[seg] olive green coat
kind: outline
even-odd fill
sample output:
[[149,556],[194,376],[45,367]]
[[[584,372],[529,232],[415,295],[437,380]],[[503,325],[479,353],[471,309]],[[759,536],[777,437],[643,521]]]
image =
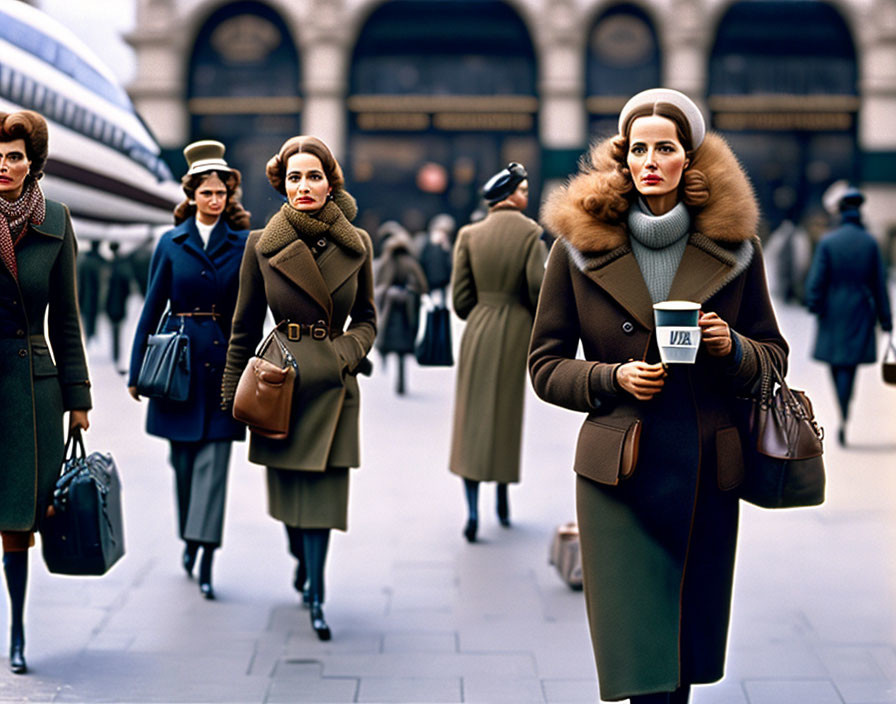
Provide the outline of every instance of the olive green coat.
[[[272,516],[293,525],[300,525],[298,502],[308,494],[291,485],[291,473],[300,484],[307,472],[332,474],[327,469],[359,466],[359,386],[354,372],[373,344],[377,332],[371,267],[372,245],[368,234],[343,220],[343,228],[326,236],[326,245],[317,257],[280,211],[263,230],[250,232],[241,266],[240,283],[223,382],[224,402],[230,401],[240,375],[263,335],[263,324],[268,307],[275,320],[306,324],[321,322],[331,330],[331,338],[316,340],[305,334],[300,341],[285,341],[298,362],[298,372],[288,437],[279,441],[251,433],[248,460],[269,467],[269,495]],[[348,482],[343,479],[325,483],[325,492],[316,480],[316,503],[345,506]],[[353,200],[348,212],[355,213]]]
[[[758,377],[757,347],[764,347],[783,371],[787,352],[769,299],[760,247],[754,234],[758,213],[750,185],[729,148],[711,133],[693,158],[691,168],[703,172],[711,189],[705,207],[691,209],[691,233],[668,297],[701,302],[704,312],[715,312],[730,325],[736,349],[727,358],[713,357],[701,348],[693,365],[670,365],[662,391],[649,401],[638,401],[615,384],[614,368],[632,359],[659,362],[650,295],[630,246],[625,224],[597,219],[605,189],[602,174],[617,173],[606,144],[595,147],[591,155],[592,169],[579,174],[547,200],[542,219],[560,238],[550,255],[532,336],[529,366],[535,392],[546,401],[586,414],[579,434],[574,463],[586,604],[602,699],[616,701],[640,694],[671,691],[684,684],[713,682],[723,676],[738,525],[738,488],[745,472],[738,395],[747,393]],[[629,478],[619,477],[624,435],[634,419],[641,419],[640,449],[634,472]],[[585,358],[576,358],[580,342]]]
[[41,225],[31,225],[16,249],[18,284],[6,266],[0,263],[0,294],[5,300],[2,314],[4,334],[0,338],[0,517],[0,530],[25,531],[38,527],[46,506],[50,503],[63,458],[63,413],[75,409],[90,409],[91,403],[88,375],[82,340],[76,288],[76,242],[68,210],[62,203],[47,200],[45,219]]
[[517,210],[500,209],[491,211],[483,221],[461,228],[455,250],[452,285],[454,310],[459,317],[467,321],[462,337],[458,363],[450,471],[470,480],[510,483],[520,481],[520,456],[525,380],[526,357],[534,313],[544,272],[546,248],[540,237],[543,228]]

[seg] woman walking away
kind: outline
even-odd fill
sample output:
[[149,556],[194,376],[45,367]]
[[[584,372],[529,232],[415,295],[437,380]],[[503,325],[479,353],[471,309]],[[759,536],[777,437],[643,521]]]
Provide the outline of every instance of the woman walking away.
[[507,484],[519,482],[526,356],[533,317],[544,272],[546,249],[540,238],[543,228],[523,214],[528,202],[528,174],[521,164],[511,163],[487,182],[482,192],[490,208],[486,219],[460,229],[455,250],[452,285],[454,309],[458,316],[467,321],[462,338],[458,364],[450,470],[462,478],[469,516],[462,533],[469,542],[475,542],[478,528],[478,495],[480,481],[497,481],[497,515],[502,526],[510,527]]
[[[750,183],[723,139],[705,133],[704,117],[691,99],[676,91],[656,88],[633,96],[620,112],[617,135],[593,147],[580,172],[546,201],[543,222],[560,237],[550,256],[531,340],[529,367],[535,393],[548,402],[588,414],[579,435],[575,458],[577,508],[587,609],[602,698],[613,702],[630,698],[632,704],[680,704],[688,701],[691,684],[714,682],[723,676],[738,522],[738,487],[745,467],[736,420],[736,397],[749,391],[760,375],[759,348],[763,347],[783,374],[787,350],[770,303],[756,228],[759,213]],[[702,305],[698,323],[702,339],[694,364],[660,364],[652,303],[685,299]],[[636,421],[641,425],[637,454],[622,452],[627,438],[637,442]],[[580,342],[585,358],[576,357]]]
[[28,551],[51,503],[64,456],[63,415],[69,413],[68,429],[87,429],[91,395],[77,303],[76,276],[76,241],[68,209],[62,204],[45,198],[38,183],[48,154],[48,132],[45,118],[30,110],[11,113],[0,112],[0,318],[0,451],[3,457],[3,470],[0,474],[0,532],[3,548],[3,561],[10,611],[10,669],[16,674],[26,673],[24,611],[28,573]]
[[892,316],[882,257],[876,240],[863,226],[859,209],[865,198],[856,188],[850,188],[840,197],[839,206],[842,223],[823,238],[816,249],[806,286],[808,309],[817,315],[817,331],[813,357],[829,364],[838,400],[841,420],[838,430],[838,441],[841,446],[846,446],[846,428],[858,365],[876,362],[875,328],[878,321],[885,332],[892,332]]
[[139,401],[136,385],[148,338],[166,314],[164,328],[167,332],[183,328],[190,342],[190,392],[185,402],[150,398],[147,416],[147,433],[170,440],[170,461],[175,473],[179,535],[185,544],[181,559],[182,567],[191,578],[200,547],[199,590],[206,599],[215,599],[212,571],[214,553],[222,543],[228,472],[232,441],[244,439],[246,429],[221,408],[219,394],[231,321],[237,297],[239,267],[247,236],[249,215],[239,203],[241,174],[224,160],[224,144],[207,139],[187,146],[184,151],[189,168],[181,183],[186,199],[173,211],[176,227],[162,236],[151,260],[149,285],[132,349],[128,392]]
[[367,233],[350,224],[358,211],[354,200],[345,189],[342,169],[322,140],[307,135],[289,138],[267,165],[268,180],[288,200],[263,229],[250,233],[241,268],[239,292],[222,391],[225,405],[231,406],[239,378],[261,338],[266,312],[270,310],[286,345],[299,365],[287,438],[274,439],[251,433],[249,461],[266,466],[269,514],[285,524],[290,552],[298,561],[293,584],[310,608],[311,626],[320,640],[329,640],[331,633],[323,613],[325,563],[331,529],[347,530],[349,468],[359,466],[359,386],[355,375],[377,336],[371,265],[372,244]]

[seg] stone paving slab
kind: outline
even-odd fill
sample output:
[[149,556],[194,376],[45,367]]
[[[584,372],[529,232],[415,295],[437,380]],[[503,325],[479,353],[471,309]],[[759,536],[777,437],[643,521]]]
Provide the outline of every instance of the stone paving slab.
[[414,702],[425,703],[462,702],[462,686],[459,678],[445,677],[371,677],[362,677],[356,701],[361,702]]

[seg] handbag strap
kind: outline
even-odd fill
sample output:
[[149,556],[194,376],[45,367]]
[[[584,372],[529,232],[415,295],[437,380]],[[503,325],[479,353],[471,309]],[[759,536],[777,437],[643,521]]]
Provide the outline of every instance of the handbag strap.
[[284,362],[289,365],[297,368],[297,361],[288,348],[277,333],[282,325],[288,323],[288,320],[282,320],[274,326],[258,347],[255,356],[264,360],[264,354],[270,346],[272,342],[276,341]]
[[[170,303],[158,322],[156,329],[156,334],[160,334],[170,318],[172,314]],[[178,332],[183,333],[184,331],[184,316],[179,316],[179,327]]]

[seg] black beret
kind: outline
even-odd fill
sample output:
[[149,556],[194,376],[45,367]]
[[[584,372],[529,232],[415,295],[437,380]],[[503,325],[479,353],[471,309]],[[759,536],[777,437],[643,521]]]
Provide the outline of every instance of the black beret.
[[839,202],[839,208],[841,211],[860,208],[859,207],[864,203],[865,199],[864,195],[855,187],[849,187],[841,196]]
[[512,195],[521,182],[527,179],[528,175],[524,166],[515,162],[511,162],[508,166],[493,176],[487,181],[482,190],[482,195],[489,204],[492,205],[501,201]]

